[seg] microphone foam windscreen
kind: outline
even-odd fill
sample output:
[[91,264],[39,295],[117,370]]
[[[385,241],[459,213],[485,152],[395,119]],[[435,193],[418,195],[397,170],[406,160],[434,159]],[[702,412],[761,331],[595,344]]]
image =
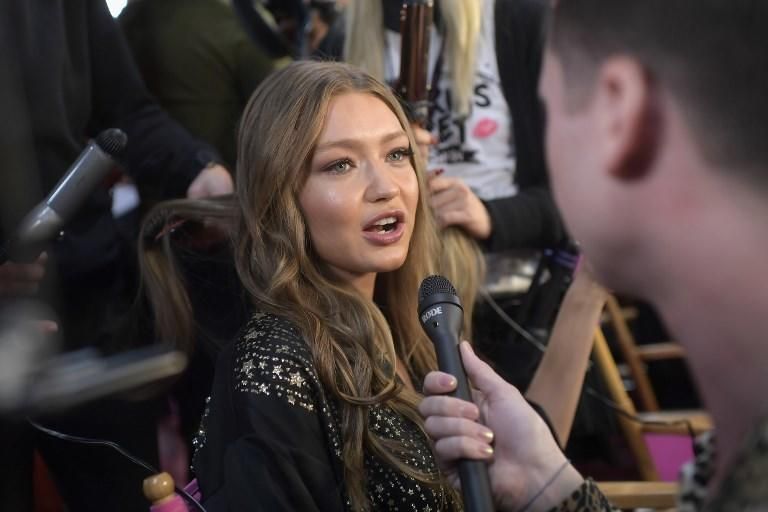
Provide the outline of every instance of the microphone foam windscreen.
[[127,141],[127,135],[121,130],[116,128],[112,128],[103,131],[96,137],[95,142],[103,151],[114,157],[119,156],[125,148]]
[[432,275],[424,279],[421,284],[419,291],[419,301],[420,305],[427,297],[437,294],[450,294],[457,295],[456,289],[448,279],[439,275]]

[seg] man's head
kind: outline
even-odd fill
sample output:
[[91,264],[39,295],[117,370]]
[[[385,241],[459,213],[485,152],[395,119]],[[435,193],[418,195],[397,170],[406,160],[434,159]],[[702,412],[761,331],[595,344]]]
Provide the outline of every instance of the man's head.
[[569,226],[604,279],[618,288],[635,288],[632,279],[639,279],[640,266],[633,277],[627,266],[654,237],[664,215],[668,224],[684,219],[687,194],[709,178],[731,182],[736,187],[751,187],[768,197],[768,66],[765,59],[768,54],[768,1],[751,0],[560,0],[553,11],[541,87],[548,112],[547,150],[556,195]]

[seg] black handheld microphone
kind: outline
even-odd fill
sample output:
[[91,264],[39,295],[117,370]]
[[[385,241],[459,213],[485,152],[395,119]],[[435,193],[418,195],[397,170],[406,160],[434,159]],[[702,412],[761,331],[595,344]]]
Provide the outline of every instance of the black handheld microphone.
[[0,253],[0,264],[9,259],[16,261],[26,262],[34,260],[42,251],[44,244],[56,238],[66,222],[70,220],[85,199],[116,164],[115,158],[123,152],[127,142],[127,137],[123,131],[113,128],[104,131],[88,143],[77,159],[49,194],[23,219],[15,236]]
[[[454,376],[457,381],[457,389],[454,394],[455,397],[472,402],[472,397],[468,381],[459,352],[459,339],[463,318],[463,309],[455,288],[446,277],[435,275],[426,278],[422,281],[419,291],[418,311],[421,324],[428,336],[434,344],[440,370]],[[461,460],[458,464],[465,510],[469,512],[489,512],[494,510],[487,467],[484,461],[470,460]]]

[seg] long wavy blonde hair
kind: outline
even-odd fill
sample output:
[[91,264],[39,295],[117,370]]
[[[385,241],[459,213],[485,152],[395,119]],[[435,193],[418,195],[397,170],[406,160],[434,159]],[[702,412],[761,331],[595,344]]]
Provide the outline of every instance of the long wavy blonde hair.
[[358,68],[338,63],[297,62],[273,74],[257,89],[243,113],[238,140],[238,158],[235,200],[177,200],[158,205],[144,224],[142,242],[142,271],[160,336],[190,350],[195,329],[191,305],[177,266],[168,228],[181,220],[211,229],[222,228],[231,240],[239,279],[257,309],[288,318],[298,326],[307,341],[322,384],[338,402],[342,420],[343,460],[347,490],[354,509],[366,509],[369,503],[365,491],[363,452],[371,451],[398,470],[430,485],[443,485],[439,475],[419,472],[404,462],[415,455],[400,442],[381,438],[368,428],[368,406],[384,403],[422,428],[422,420],[416,409],[421,395],[403,386],[395,374],[398,359],[402,361],[416,383],[437,366],[433,347],[417,320],[417,291],[422,279],[438,270],[454,282],[466,307],[464,332],[471,333],[471,309],[476,293],[474,253],[460,242],[467,238],[457,229],[441,240],[427,199],[423,165],[418,157],[410,159],[419,182],[419,201],[408,254],[401,268],[377,276],[373,302],[365,298],[349,285],[336,279],[312,248],[311,238],[297,199],[309,174],[309,166],[332,99],[342,93],[359,92],[373,95],[385,103],[397,117],[413,148],[415,143],[408,120],[389,88]]
[[307,338],[321,382],[339,402],[342,420],[343,458],[347,488],[354,508],[366,508],[367,498],[360,475],[364,475],[363,454],[366,448],[399,470],[427,483],[438,483],[436,475],[421,474],[404,463],[410,449],[399,443],[382,439],[368,428],[368,407],[383,402],[418,425],[422,422],[416,408],[420,397],[400,384],[395,372],[398,357],[419,381],[436,365],[434,350],[417,321],[417,291],[421,278],[437,270],[438,233],[426,206],[424,174],[418,159],[411,158],[421,187],[414,229],[405,263],[397,270],[377,276],[374,303],[363,297],[349,285],[334,278],[313,250],[307,226],[297,199],[308,176],[310,163],[332,99],[345,92],[360,92],[377,96],[396,115],[407,134],[411,147],[416,147],[407,119],[389,88],[358,69],[342,64],[303,62],[290,65],[265,81],[252,97],[243,115],[238,144],[237,196],[241,213],[235,235],[235,264],[243,284],[260,309],[292,319]]
[[[454,99],[454,109],[457,114],[465,116],[469,113],[475,81],[476,54],[480,36],[482,11],[481,1],[491,0],[437,0],[445,29],[446,47],[445,61],[450,63],[451,92]],[[350,0],[346,12],[346,35],[344,49],[344,60],[364,69],[380,80],[384,79],[385,33],[384,29],[382,0]]]
[[421,279],[437,270],[440,244],[425,193],[424,172],[418,159],[411,158],[421,188],[415,223],[406,262],[397,270],[377,276],[374,301],[365,298],[349,285],[335,278],[313,250],[307,226],[297,200],[309,173],[309,166],[332,99],[342,93],[359,92],[374,95],[386,104],[398,118],[414,148],[415,142],[407,119],[390,89],[360,70],[338,63],[299,62],[275,73],[256,90],[243,114],[238,142],[237,201],[239,210],[234,237],[235,264],[242,283],[258,309],[291,319],[306,337],[322,384],[338,401],[341,413],[345,480],[353,507],[367,509],[368,499],[365,493],[363,452],[372,452],[397,469],[423,482],[436,485],[440,482],[437,474],[424,474],[408,466],[404,460],[415,455],[400,442],[380,438],[368,426],[368,406],[384,403],[419,426],[423,423],[416,409],[420,396],[402,385],[394,373],[399,358],[418,382],[437,365],[433,348],[417,321],[417,292]]

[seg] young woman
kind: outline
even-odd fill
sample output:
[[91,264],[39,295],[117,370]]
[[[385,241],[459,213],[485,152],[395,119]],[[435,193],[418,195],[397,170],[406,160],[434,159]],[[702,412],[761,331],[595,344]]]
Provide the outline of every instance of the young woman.
[[424,172],[411,149],[416,145],[408,121],[388,88],[363,72],[343,64],[300,61],[274,74],[257,89],[244,113],[239,136],[236,231],[233,236],[237,273],[256,311],[236,340],[220,353],[212,393],[202,425],[193,466],[209,510],[452,510],[460,508],[458,499],[440,477],[416,407],[420,399],[417,387],[436,364],[431,344],[417,320],[417,292],[421,279],[438,269],[440,242],[425,197]]

